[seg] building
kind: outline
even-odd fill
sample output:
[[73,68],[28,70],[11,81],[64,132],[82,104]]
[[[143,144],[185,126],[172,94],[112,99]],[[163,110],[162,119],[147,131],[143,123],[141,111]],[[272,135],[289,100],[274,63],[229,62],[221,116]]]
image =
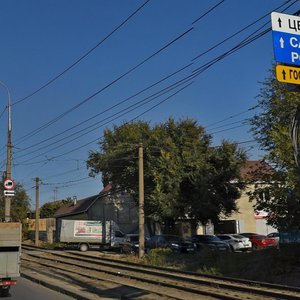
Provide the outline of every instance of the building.
[[[228,218],[223,218],[219,223],[214,225],[214,231],[218,233],[234,233],[251,232],[263,234],[267,234],[278,230],[267,224],[268,214],[264,211],[256,211],[254,207],[256,203],[253,199],[252,203],[249,198],[248,192],[253,191],[256,184],[264,186],[267,184],[263,179],[265,175],[270,175],[275,172],[273,168],[267,164],[261,161],[247,161],[245,165],[241,169],[241,176],[247,185],[241,196],[237,201],[238,212],[234,213]],[[262,195],[263,198],[266,195]]]
[[56,219],[56,235],[57,239],[60,231],[62,219],[85,220],[112,221],[116,222],[121,230],[125,233],[138,232],[138,209],[136,204],[132,198],[126,193],[120,191],[114,192],[111,185],[109,183],[99,194],[79,200],[75,199],[73,203],[64,206],[57,210],[54,216]]

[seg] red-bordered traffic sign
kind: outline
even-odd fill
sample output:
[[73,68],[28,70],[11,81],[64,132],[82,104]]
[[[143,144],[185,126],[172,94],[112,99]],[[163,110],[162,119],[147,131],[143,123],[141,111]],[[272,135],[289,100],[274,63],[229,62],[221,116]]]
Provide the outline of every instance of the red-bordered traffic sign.
[[13,190],[14,186],[15,186],[14,181],[11,179],[6,179],[4,182],[4,188],[7,190]]

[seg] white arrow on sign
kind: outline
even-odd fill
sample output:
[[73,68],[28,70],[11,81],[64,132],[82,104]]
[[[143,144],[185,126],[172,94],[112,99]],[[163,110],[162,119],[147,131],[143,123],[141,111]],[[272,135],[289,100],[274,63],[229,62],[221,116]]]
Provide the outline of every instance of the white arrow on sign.
[[292,15],[285,14],[274,12],[272,12],[271,15],[272,26],[272,30],[282,32],[300,35],[300,17]]
[[15,191],[11,190],[4,190],[4,195],[7,196],[12,196],[10,197],[15,196]]
[[283,48],[284,48],[284,40],[281,36],[280,41],[280,47]]

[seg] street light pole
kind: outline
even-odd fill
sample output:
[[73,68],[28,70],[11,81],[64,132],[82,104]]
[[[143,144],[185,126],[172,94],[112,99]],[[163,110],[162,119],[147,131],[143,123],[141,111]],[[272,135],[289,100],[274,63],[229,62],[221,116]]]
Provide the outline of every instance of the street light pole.
[[[0,82],[0,83],[6,90],[8,97],[8,125],[7,146],[7,159],[6,170],[6,174],[4,179],[11,179],[11,170],[12,152],[11,133],[12,129],[11,110],[11,99],[10,92],[7,86],[1,81]],[[11,200],[10,196],[5,196],[5,222],[10,222],[11,220],[11,213],[10,215],[11,209]]]

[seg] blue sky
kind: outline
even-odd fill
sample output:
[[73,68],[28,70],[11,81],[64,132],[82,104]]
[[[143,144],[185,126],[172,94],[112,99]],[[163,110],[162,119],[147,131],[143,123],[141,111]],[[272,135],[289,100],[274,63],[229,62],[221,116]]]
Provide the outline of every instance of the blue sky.
[[[247,150],[250,159],[259,159],[262,154],[255,142],[242,143],[253,139],[245,120],[253,115],[257,110],[248,110],[256,105],[261,83],[268,75],[274,59],[271,31],[265,35],[214,64],[186,83],[157,98],[143,101],[141,106],[129,111],[129,107],[191,75],[200,67],[233,48],[255,31],[265,24],[262,30],[270,28],[270,13],[274,11],[292,14],[299,9],[299,1],[265,0],[244,1],[240,0],[151,0],[147,2],[139,0],[84,1],[74,0],[28,0],[24,1],[2,0],[0,14],[1,53],[0,58],[0,80],[9,88],[12,102],[13,179],[23,184],[34,204],[34,178],[39,177],[42,182],[40,189],[40,203],[76,196],[80,199],[98,193],[102,188],[100,176],[94,179],[89,178],[85,164],[89,151],[98,149],[97,142],[101,137],[104,129],[137,118],[154,123],[164,122],[170,117],[195,119],[212,134],[214,145],[218,145],[222,139],[238,142]],[[0,142],[0,170],[5,171],[7,127],[7,94],[4,87],[0,85],[0,112],[4,112],[0,119],[2,131]],[[214,49],[195,59],[199,55],[264,16],[264,18]],[[132,98],[127,99],[182,68],[185,68],[173,76]],[[48,83],[85,55],[83,59],[51,83]],[[146,4],[123,25],[117,27],[146,2]],[[123,100],[127,100],[114,108],[110,108]]]

